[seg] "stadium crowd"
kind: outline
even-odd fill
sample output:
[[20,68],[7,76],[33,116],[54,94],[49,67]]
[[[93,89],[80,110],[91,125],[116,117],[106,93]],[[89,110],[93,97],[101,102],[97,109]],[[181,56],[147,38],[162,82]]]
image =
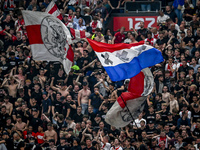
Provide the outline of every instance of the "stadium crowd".
[[66,26],[76,29],[86,31],[91,33],[91,38],[94,40],[111,44],[118,43],[136,43],[142,40],[147,44],[153,46],[162,52],[165,61],[152,67],[151,68],[155,83],[154,89],[145,102],[144,111],[131,123],[126,127],[117,129],[104,121],[106,114],[121,93],[127,90],[129,80],[114,82],[111,81],[86,39],[80,41],[73,45],[73,49],[75,55],[73,67],[68,75],[64,72],[62,65],[58,62],[37,61],[33,60],[24,21],[21,10],[41,11],[44,12],[50,1],[48,0],[1,0],[0,5],[0,55],[1,59],[0,66],[0,150],[38,150],[42,149],[59,150],[140,150],[198,150],[200,146],[200,99],[199,95],[200,87],[200,1],[179,0],[169,1],[165,8],[158,13],[157,28],[145,28],[145,22],[140,22],[140,29],[130,31],[126,33],[123,26],[117,33],[113,34],[110,29],[105,29],[110,13],[124,5],[124,2],[131,0],[84,0],[57,0],[56,3],[63,16],[63,21]]

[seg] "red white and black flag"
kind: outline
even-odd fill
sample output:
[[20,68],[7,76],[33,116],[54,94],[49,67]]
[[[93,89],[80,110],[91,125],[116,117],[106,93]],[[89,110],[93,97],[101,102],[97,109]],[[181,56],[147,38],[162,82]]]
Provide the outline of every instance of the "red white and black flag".
[[150,94],[153,89],[154,79],[152,74],[149,68],[145,68],[138,74],[130,79],[129,85],[128,88],[128,92],[123,92],[111,108],[107,113],[105,119],[106,122],[111,125],[117,127],[124,127],[130,123],[133,119],[134,118],[136,119],[141,112],[143,111],[144,105],[143,106],[145,99],[146,101],[146,96]]
[[54,1],[51,1],[46,9],[46,12],[53,15],[54,16],[61,20],[63,19],[63,17],[57,6]]
[[71,38],[72,40],[71,34],[67,27],[62,23],[62,21],[55,17],[50,14],[42,12],[26,11],[22,11],[26,27],[27,33],[29,38],[29,42],[31,47],[32,55],[34,60],[53,61],[60,61],[63,65],[66,73],[68,74],[71,68],[73,61],[74,57],[74,53],[70,45],[71,44],[72,44]]
[[[76,30],[72,28],[68,28],[70,29],[71,37],[72,35],[71,42],[74,43],[75,43],[81,40],[81,38],[85,38],[90,36],[90,33],[84,31]],[[46,10],[46,12],[56,17],[61,20],[63,19],[63,17],[60,11],[54,1],[51,1],[51,2],[48,6]]]

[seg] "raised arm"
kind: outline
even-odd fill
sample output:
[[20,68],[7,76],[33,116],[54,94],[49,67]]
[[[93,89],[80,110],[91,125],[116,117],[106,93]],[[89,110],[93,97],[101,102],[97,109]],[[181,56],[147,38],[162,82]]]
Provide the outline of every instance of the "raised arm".
[[1,86],[2,87],[8,87],[8,80],[9,79],[5,78]]
[[50,86],[54,91],[58,91],[59,89],[60,88],[56,88],[54,85],[53,87],[53,84],[55,78],[53,76],[50,84]]

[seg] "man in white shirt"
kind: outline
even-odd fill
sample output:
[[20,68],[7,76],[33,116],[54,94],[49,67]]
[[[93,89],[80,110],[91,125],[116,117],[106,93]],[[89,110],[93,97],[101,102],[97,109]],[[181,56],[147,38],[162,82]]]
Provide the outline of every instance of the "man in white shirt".
[[157,25],[164,24],[166,23],[166,20],[170,18],[167,14],[166,16],[160,9],[159,14],[159,16],[157,18]]
[[106,150],[110,150],[111,146],[111,144],[109,142],[109,136],[104,136],[103,138],[100,132],[101,145],[101,149]]
[[120,143],[118,139],[116,139],[114,140],[114,144],[113,148],[112,146],[110,150],[123,150],[123,149],[120,145]]
[[83,20],[84,19],[80,18],[77,25],[76,24],[75,29],[82,31],[84,30],[85,31],[86,30],[86,26],[83,25]]

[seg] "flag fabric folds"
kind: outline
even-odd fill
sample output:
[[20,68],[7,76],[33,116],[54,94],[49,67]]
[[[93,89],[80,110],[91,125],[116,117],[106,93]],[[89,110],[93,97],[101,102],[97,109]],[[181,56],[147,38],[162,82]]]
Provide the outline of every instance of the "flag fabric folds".
[[[146,100],[146,96],[150,94],[153,89],[154,79],[152,74],[149,68],[145,68],[138,74],[130,79],[128,90],[128,92],[123,92],[111,108],[107,113],[105,119],[106,122],[111,125],[117,127],[123,127],[129,124],[133,120],[131,116],[132,113],[133,118],[136,119],[136,118],[143,109],[144,107],[144,101]],[[128,111],[129,108],[130,112]]]
[[71,34],[67,27],[62,23],[62,21],[47,13],[41,12],[26,11],[22,11],[26,27],[27,33],[29,38],[29,42],[31,47],[32,55],[34,60],[53,61],[59,61],[63,64],[65,72],[68,74],[71,68],[73,62],[74,54],[74,53],[70,45],[72,43],[71,40]]
[[53,15],[54,16],[61,20],[63,19],[63,17],[57,6],[54,1],[51,1],[46,9],[46,12]]
[[130,44],[121,43],[119,44],[110,44],[97,42],[90,39],[88,39],[89,42],[99,59],[109,76],[112,81],[118,81],[133,77],[134,76],[138,74],[143,68],[154,66],[154,65],[163,61],[163,57],[160,51],[153,47],[149,45],[144,44],[144,41],[138,43]]
[[[77,42],[81,40],[81,38],[85,38],[90,36],[90,33],[84,31],[76,30],[72,28],[69,28],[71,35],[70,43],[72,44]],[[46,10],[47,13],[51,14],[51,15],[56,17],[61,20],[63,19],[63,17],[57,6],[54,1],[51,1],[51,2],[48,6]]]
[[71,37],[71,42],[74,43],[78,42],[79,41],[83,38],[86,38],[90,36],[90,33],[88,32],[78,30],[72,29],[74,28],[69,28],[72,38]]

